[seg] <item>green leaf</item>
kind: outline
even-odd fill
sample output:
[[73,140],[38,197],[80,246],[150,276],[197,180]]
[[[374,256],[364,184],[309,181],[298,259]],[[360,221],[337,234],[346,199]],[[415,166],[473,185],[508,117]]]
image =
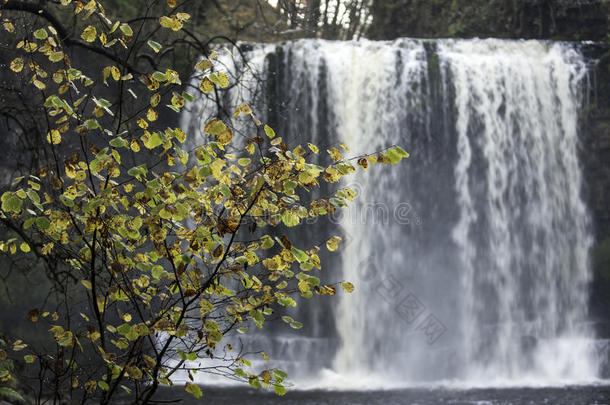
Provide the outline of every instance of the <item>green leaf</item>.
[[47,38],[48,36],[48,35],[47,31],[43,28],[39,29],[34,32],[34,36],[36,39],[43,40]]
[[287,373],[280,369],[274,369],[272,372],[273,377],[277,380],[279,381],[283,381],[288,376]]
[[159,279],[164,276],[166,272],[163,267],[159,265],[156,265],[152,267],[151,273],[154,279]]
[[62,203],[67,207],[73,207],[74,205],[74,201],[65,195],[60,195],[59,198]]
[[198,385],[187,382],[185,385],[185,391],[193,395],[197,399],[201,398],[203,394],[200,387]]
[[23,227],[23,229],[27,230],[28,229],[33,225],[36,219],[37,218],[31,217],[33,218],[29,218],[24,222]]
[[250,164],[251,163],[251,159],[249,158],[241,158],[239,159],[238,160],[238,164],[243,167],[244,167]]
[[127,36],[133,36],[133,31],[131,27],[126,23],[124,23],[120,25],[120,27],[121,31]]
[[281,216],[282,222],[288,227],[292,227],[297,226],[300,222],[300,218],[296,214],[291,211],[285,211]]
[[50,222],[48,218],[44,217],[38,217],[40,218],[36,218],[36,224],[38,228],[42,231],[48,230],[50,226]]
[[294,247],[293,248],[292,246],[291,251],[299,263],[301,263],[305,262],[309,260],[309,257],[305,252]]
[[20,213],[23,203],[21,199],[14,194],[9,192],[5,192],[2,197],[2,210],[9,212]]
[[404,150],[404,149],[399,146],[395,146],[394,149],[398,154],[405,158],[409,158],[410,154]]
[[154,40],[151,40],[147,41],[147,44],[153,49],[155,53],[157,53],[161,50],[162,46],[162,45],[157,42],[153,41]]
[[37,207],[40,206],[40,196],[33,190],[31,189],[26,192],[26,193],[29,198]]
[[195,100],[194,96],[189,93],[185,91],[182,92],[182,96],[186,101],[193,102]]
[[25,354],[24,359],[28,364],[33,363],[36,359],[37,357],[34,355],[26,355]]
[[128,174],[131,176],[136,177],[141,175],[145,175],[147,172],[146,166],[144,164],[139,166],[133,167],[128,170]]
[[59,345],[64,347],[68,346],[72,346],[73,342],[73,336],[71,332],[66,332],[61,336],[57,342]]
[[131,330],[132,329],[130,325],[126,323],[124,323],[117,328],[117,332],[118,332],[123,335],[128,335]]
[[256,377],[251,377],[249,380],[249,384],[253,387],[261,390],[262,386],[258,378]]
[[149,149],[153,149],[163,144],[163,141],[158,132],[154,132],[145,141],[144,146]]
[[262,249],[268,249],[274,246],[274,242],[272,238],[268,235],[265,235],[261,237],[261,245]]
[[275,132],[272,128],[267,125],[265,125],[264,128],[264,130],[267,136],[272,139],[273,138],[276,136]]
[[274,391],[277,395],[282,396],[286,394],[286,389],[279,383],[275,383],[274,386]]
[[57,62],[61,61],[64,57],[64,56],[63,52],[59,51],[55,52],[52,52],[49,56],[49,60],[52,62]]
[[402,156],[399,152],[394,149],[389,149],[386,154],[392,164],[395,164],[401,161],[402,160]]
[[4,397],[11,400],[25,401],[23,397],[17,392],[13,389],[8,387],[0,387],[0,397]]
[[116,148],[126,147],[128,144],[126,140],[121,137],[115,137],[108,143],[112,146]]
[[153,74],[153,78],[158,81],[160,82],[164,82],[167,81],[167,78],[165,74],[161,72],[157,71],[156,70]]
[[84,122],[85,127],[90,130],[94,130],[95,129],[100,128],[100,126],[96,119],[89,119]]
[[103,205],[104,201],[102,198],[97,198],[88,202],[83,209],[83,212],[87,213],[97,209],[98,208]]

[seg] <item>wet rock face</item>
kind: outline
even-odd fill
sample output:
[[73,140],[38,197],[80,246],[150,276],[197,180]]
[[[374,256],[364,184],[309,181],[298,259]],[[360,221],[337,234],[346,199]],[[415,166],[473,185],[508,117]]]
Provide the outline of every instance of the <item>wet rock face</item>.
[[563,40],[605,40],[608,30],[608,17],[610,3],[606,0],[416,0],[374,0],[372,7],[373,22],[368,33],[372,39],[393,39],[399,37],[458,37],[463,38],[474,37],[525,38]]
[[[586,43],[582,45],[582,51],[591,64],[588,94],[585,98],[581,115],[581,122],[580,141],[581,149],[579,158],[584,170],[584,182],[583,187],[584,197],[591,214],[595,237],[597,246],[610,237],[610,184],[610,44],[603,42],[596,43]],[[600,270],[594,267],[594,272],[598,274]]]

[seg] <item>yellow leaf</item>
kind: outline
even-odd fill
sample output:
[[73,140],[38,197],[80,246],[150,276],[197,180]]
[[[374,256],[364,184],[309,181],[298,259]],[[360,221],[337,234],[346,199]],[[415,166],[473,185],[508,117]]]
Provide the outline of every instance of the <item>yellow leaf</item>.
[[120,25],[120,28],[123,33],[125,36],[129,37],[133,36],[133,32],[132,28],[126,23],[124,23]]
[[205,71],[210,68],[212,67],[212,62],[207,59],[202,59],[202,60],[198,62],[195,66],[196,69],[201,71]]
[[52,62],[57,62],[61,61],[64,57],[64,56],[63,52],[59,51],[55,52],[54,52],[49,55],[49,60]]
[[169,7],[174,8],[176,6],[177,2],[177,0],[167,0],[167,3]]
[[199,87],[202,92],[206,94],[208,94],[214,90],[214,85],[208,77],[205,77],[200,83]]
[[340,151],[336,148],[333,147],[332,149],[328,150],[327,151],[335,163],[341,160],[342,159],[342,155]]
[[110,69],[110,71],[112,76],[115,81],[119,81],[121,77],[121,74],[119,69],[115,66],[111,66]]
[[226,74],[224,73],[219,73],[218,76],[219,83],[222,88],[224,88],[228,87],[230,83],[228,78]]
[[87,42],[91,42],[95,41],[97,34],[96,28],[92,26],[87,26],[83,31],[81,35],[81,38]]
[[172,16],[171,18],[166,16],[162,16],[159,21],[162,27],[171,29],[174,31],[178,31],[183,28],[183,23],[176,17],[178,16]]
[[9,33],[13,33],[15,29],[13,24],[9,21],[8,20],[4,20],[3,25],[5,30],[9,32]]
[[241,104],[241,105],[237,107],[235,111],[233,116],[236,118],[240,115],[243,114],[252,114],[252,111],[250,107],[246,104]]
[[110,66],[106,66],[102,71],[103,79],[104,84],[108,84],[106,82],[107,79],[110,75],[111,68]]
[[326,242],[326,246],[329,251],[335,251],[339,248],[338,247],[339,244],[342,240],[343,239],[337,236],[333,236]]
[[185,103],[185,99],[181,96],[176,93],[174,93],[172,98],[171,101],[172,105],[176,107],[181,108],[183,107]]
[[158,113],[152,108],[148,110],[147,115],[147,119],[152,122],[157,120],[158,118]]
[[156,107],[160,102],[161,101],[161,97],[159,93],[157,93],[150,97],[150,103],[152,107]]
[[140,117],[137,121],[138,126],[143,129],[147,129],[149,125],[147,121],[145,119],[141,118]]
[[34,86],[38,88],[40,90],[44,90],[46,87],[46,85],[41,81],[37,79],[34,79],[33,82]]
[[28,243],[24,242],[23,241],[20,245],[20,250],[25,253],[27,253],[31,251],[31,249]]
[[26,43],[25,43],[24,47],[23,47],[26,52],[31,53],[36,51],[37,48],[38,50],[38,45],[34,42],[28,42]]
[[188,381],[185,385],[185,391],[191,394],[197,399],[201,398],[203,394],[201,388],[198,386],[189,382]]
[[138,141],[134,139],[131,142],[130,146],[131,150],[135,152],[139,152],[140,150],[140,146]]
[[85,5],[84,9],[88,11],[93,11],[95,9],[96,5],[96,4],[95,0],[91,0]]
[[15,58],[11,63],[10,66],[11,70],[12,70],[15,72],[19,72],[23,69],[24,65],[24,63],[23,59],[19,58]]
[[266,125],[264,126],[264,130],[267,136],[272,139],[273,138],[276,136],[275,132],[270,126]]
[[353,284],[349,282],[342,282],[341,285],[344,290],[348,293],[352,293],[353,292],[355,288]]
[[230,143],[232,139],[232,134],[231,130],[227,127],[222,132],[216,135],[216,140],[220,143],[224,145],[226,145]]
[[308,146],[311,151],[316,154],[320,153],[319,152],[319,150],[317,146],[311,143],[308,143]]
[[61,143],[61,135],[58,130],[53,130],[47,134],[47,142],[53,145],[57,145],[57,144]]

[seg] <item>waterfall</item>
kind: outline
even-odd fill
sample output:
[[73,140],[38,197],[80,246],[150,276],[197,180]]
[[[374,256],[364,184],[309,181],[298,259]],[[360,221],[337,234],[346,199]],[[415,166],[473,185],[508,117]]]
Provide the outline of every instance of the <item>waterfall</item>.
[[[306,323],[302,337],[277,328],[251,339],[276,356],[281,365],[299,364],[295,371],[313,381],[322,375],[327,384],[394,385],[455,380],[487,385],[536,381],[542,384],[591,381],[599,377],[592,332],[587,316],[589,272],[588,251],[592,243],[589,215],[581,196],[583,179],[579,159],[579,111],[586,88],[587,66],[577,44],[535,41],[402,39],[393,42],[304,40],[278,45],[253,45],[243,49],[244,61],[235,49],[221,54],[220,60],[235,79],[244,79],[223,97],[228,111],[246,99],[262,119],[290,142],[315,142],[324,150],[340,141],[348,145],[352,156],[378,151],[397,143],[412,154],[410,159],[393,167],[374,167],[344,182],[359,193],[353,205],[316,232],[340,229],[344,237],[341,257],[325,270],[326,281],[351,280],[357,291],[331,300],[303,301],[294,315]],[[195,134],[206,119],[218,113],[215,104],[203,99],[182,116],[183,126]],[[250,128],[236,123],[245,134]]]

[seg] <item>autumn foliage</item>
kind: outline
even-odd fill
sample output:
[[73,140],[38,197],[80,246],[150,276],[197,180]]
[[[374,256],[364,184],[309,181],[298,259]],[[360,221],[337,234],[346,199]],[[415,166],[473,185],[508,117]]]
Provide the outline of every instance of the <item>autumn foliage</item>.
[[[310,157],[321,153],[314,144],[287,146],[280,135],[263,123],[246,103],[239,106],[231,119],[253,120],[257,131],[237,140],[229,120],[220,116],[211,120],[196,134],[188,134],[178,127],[159,127],[163,114],[176,114],[197,97],[222,92],[232,84],[211,51],[194,65],[200,93],[184,86],[183,79],[172,67],[147,71],[127,64],[129,52],[146,47],[153,55],[164,51],[163,42],[154,35],[165,31],[180,32],[189,23],[189,14],[168,0],[162,17],[129,23],[113,19],[98,0],[88,2],[61,0],[61,7],[79,21],[79,37],[66,40],[50,20],[37,17],[38,29],[21,34],[11,14],[26,12],[15,7],[2,12],[3,32],[16,36],[16,55],[8,67],[38,95],[45,129],[43,145],[47,158],[2,193],[0,216],[9,236],[0,243],[0,250],[6,255],[28,255],[44,264],[54,262],[51,288],[62,298],[23,314],[33,326],[43,324],[53,345],[34,345],[6,330],[0,340],[0,394],[15,398],[71,398],[93,403],[111,403],[119,396],[128,396],[136,403],[149,403],[160,385],[170,386],[177,370],[192,376],[198,371],[208,371],[212,359],[215,373],[242,380],[256,387],[271,387],[280,395],[285,393],[286,373],[277,369],[250,371],[250,361],[229,343],[228,336],[262,326],[278,306],[296,306],[295,296],[336,295],[336,285],[323,285],[315,274],[322,269],[318,246],[303,246],[283,235],[282,227],[302,226],[303,220],[331,214],[354,198],[354,191],[337,186],[332,196],[304,201],[299,196],[308,195],[323,182],[338,183],[343,176],[376,163],[396,163],[409,154],[397,146],[378,154],[348,158],[344,144],[328,149],[327,165],[314,164]],[[67,48],[75,44],[98,54],[103,63],[96,71],[73,64]],[[15,362],[45,377],[37,384],[15,383]],[[339,249],[340,237],[320,236],[320,241],[330,252]],[[199,386],[190,381],[184,388],[196,397],[203,395]],[[302,327],[299,321],[285,315],[282,319],[295,329]],[[140,36],[144,22],[153,28],[150,35]],[[342,282],[343,289],[353,292],[353,284]]]

